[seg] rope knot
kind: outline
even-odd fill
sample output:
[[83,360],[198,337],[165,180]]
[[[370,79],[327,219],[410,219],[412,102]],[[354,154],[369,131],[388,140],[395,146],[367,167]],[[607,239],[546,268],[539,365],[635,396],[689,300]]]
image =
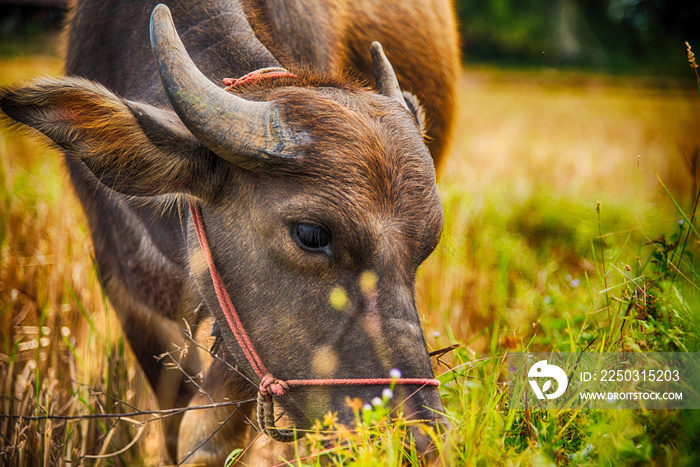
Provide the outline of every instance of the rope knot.
[[283,380],[277,379],[271,374],[267,372],[261,379],[260,385],[259,387],[260,393],[264,395],[266,399],[271,397],[273,395],[279,396],[283,396],[289,388],[288,383]]

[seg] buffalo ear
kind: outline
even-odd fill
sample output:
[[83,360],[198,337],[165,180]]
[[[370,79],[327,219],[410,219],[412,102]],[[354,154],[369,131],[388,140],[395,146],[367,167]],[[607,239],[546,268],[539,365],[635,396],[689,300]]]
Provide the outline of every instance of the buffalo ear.
[[410,112],[414,118],[420,130],[422,136],[425,138],[427,134],[427,124],[426,115],[424,109],[419,100],[417,96],[407,91],[403,91],[402,94],[407,107]]
[[384,52],[381,44],[375,41],[371,45],[371,53],[376,87],[379,93],[396,101],[409,111],[413,116],[423,136],[425,137],[427,124],[426,125],[425,113],[417,97],[411,93],[407,92],[402,92],[395,72],[390,62]]
[[170,193],[186,193],[202,198],[208,198],[213,194],[219,159],[201,144],[184,126],[174,112],[120,98],[99,84],[78,78],[66,77],[62,78],[39,78],[29,83],[0,90],[0,110],[15,121],[37,130],[47,136],[68,155],[81,159],[100,181],[116,191],[132,196],[153,196]]

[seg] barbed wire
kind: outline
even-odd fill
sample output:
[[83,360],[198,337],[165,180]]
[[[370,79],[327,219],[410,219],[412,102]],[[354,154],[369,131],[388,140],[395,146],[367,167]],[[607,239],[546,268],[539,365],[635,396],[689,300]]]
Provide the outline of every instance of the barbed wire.
[[141,423],[149,423],[153,421],[172,416],[192,410],[202,410],[230,406],[236,406],[238,409],[243,404],[257,401],[256,397],[234,401],[230,401],[194,406],[182,407],[167,409],[140,411],[142,410],[120,414],[112,414],[108,413],[102,414],[64,415],[49,414],[34,416],[27,416],[16,414],[0,414],[0,419],[15,419],[31,421],[52,420],[68,420],[66,421],[93,419],[101,419],[124,418],[145,415],[162,415],[149,420],[144,421]]

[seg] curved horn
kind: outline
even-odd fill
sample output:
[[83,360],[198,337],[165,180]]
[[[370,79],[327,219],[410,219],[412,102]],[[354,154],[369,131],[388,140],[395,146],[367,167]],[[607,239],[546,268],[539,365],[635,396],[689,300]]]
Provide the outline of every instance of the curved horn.
[[395,73],[391,64],[384,53],[382,45],[376,41],[371,44],[371,51],[375,80],[377,88],[380,94],[391,98],[397,101],[405,108],[409,110],[403,96]]
[[199,140],[220,157],[250,170],[258,169],[271,163],[280,163],[294,157],[293,148],[302,136],[282,123],[279,106],[272,102],[249,101],[229,93],[213,84],[197,67],[187,53],[176,31],[170,11],[165,5],[159,4],[153,10],[150,23],[150,37],[152,50],[166,94],[175,111],[185,125]]

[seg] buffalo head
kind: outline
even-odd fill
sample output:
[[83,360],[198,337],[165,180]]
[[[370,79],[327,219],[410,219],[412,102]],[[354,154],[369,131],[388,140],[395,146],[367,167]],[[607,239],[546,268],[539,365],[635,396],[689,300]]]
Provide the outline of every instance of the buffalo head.
[[[1,92],[0,106],[6,115],[47,135],[71,158],[78,158],[104,184],[117,192],[168,209],[189,198],[199,202],[214,260],[246,330],[267,368],[279,379],[356,378],[386,378],[395,367],[404,377],[429,378],[433,375],[416,307],[414,283],[418,266],[434,251],[441,234],[443,217],[432,160],[422,138],[416,101],[406,101],[379,44],[372,46],[378,93],[338,78],[311,76],[298,71],[300,78],[262,82],[228,92],[215,85],[198,70],[186,52],[165,6],[155,8],[151,21],[152,47],[167,101],[153,104],[121,98],[97,83],[74,77],[40,79]],[[367,402],[381,395],[382,388],[373,386],[292,388],[276,402],[299,428],[305,428],[328,411],[337,411],[340,422],[351,424],[354,416],[346,403],[347,396]],[[248,379],[258,382],[222,314],[191,220],[183,213],[183,263],[188,266],[193,288],[197,290],[221,327],[230,358]],[[436,387],[398,386],[394,400],[404,401],[404,410],[410,417],[440,422],[441,402]]]

